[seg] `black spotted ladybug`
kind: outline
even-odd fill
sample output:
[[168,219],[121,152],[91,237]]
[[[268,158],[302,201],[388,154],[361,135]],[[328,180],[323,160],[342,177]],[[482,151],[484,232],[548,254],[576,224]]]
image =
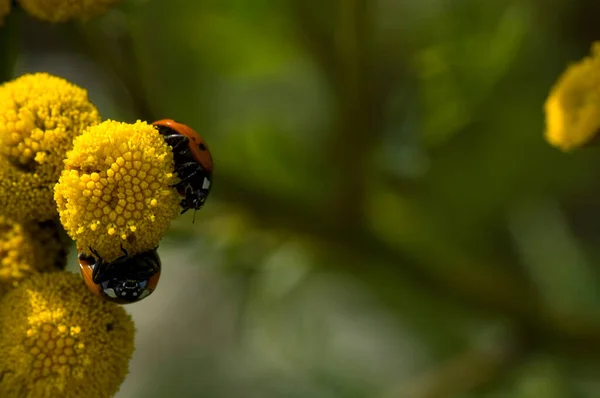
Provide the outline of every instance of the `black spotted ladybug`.
[[210,192],[212,181],[213,163],[211,154],[205,141],[198,133],[188,126],[170,119],[163,119],[153,123],[172,150],[174,155],[175,172],[181,180],[174,186],[181,197],[182,214],[191,209],[197,211],[203,206]]
[[121,304],[127,304],[137,302],[148,296],[156,289],[161,274],[161,262],[156,249],[131,255],[121,246],[124,255],[111,262],[104,262],[98,252],[90,248],[92,255],[87,255],[81,251],[78,255],[78,259],[82,276],[89,290],[93,293],[109,301]]

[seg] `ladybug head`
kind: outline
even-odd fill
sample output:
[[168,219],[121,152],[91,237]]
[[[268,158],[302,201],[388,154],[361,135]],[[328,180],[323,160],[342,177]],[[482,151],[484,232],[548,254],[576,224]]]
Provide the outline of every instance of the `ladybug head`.
[[112,301],[121,304],[125,304],[137,302],[150,295],[155,289],[160,276],[160,270],[154,274],[149,276],[136,277],[135,275],[127,276],[129,275],[116,276],[100,284],[103,297],[109,301]]

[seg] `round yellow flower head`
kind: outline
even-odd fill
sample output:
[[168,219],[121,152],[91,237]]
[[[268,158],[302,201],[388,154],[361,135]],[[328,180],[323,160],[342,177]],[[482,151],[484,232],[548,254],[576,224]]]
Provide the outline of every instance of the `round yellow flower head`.
[[55,197],[62,223],[68,233],[77,243],[78,250],[90,254],[89,246],[97,251],[105,261],[112,261],[122,255],[122,245],[130,254],[155,249],[171,222],[179,213],[179,195],[171,185],[178,181],[173,171],[173,153],[153,125],[138,121],[133,125],[109,120],[90,128],[74,140],[73,150],[67,154],[64,170],[55,189]]
[[63,397],[90,398],[111,397],[117,392],[128,371],[128,364],[134,349],[134,324],[122,307],[97,298],[88,291],[78,275],[65,271],[34,275],[6,295],[0,303],[0,373],[2,377],[0,384],[0,397],[44,398]]
[[61,78],[44,73],[37,73],[22,76],[0,86],[0,214],[22,221],[36,220],[43,221],[56,217],[56,206],[53,201],[53,187],[60,175],[66,153],[72,146],[73,139],[87,127],[100,122],[100,117],[96,108],[88,99],[86,90],[80,88]]
[[110,7],[122,0],[19,0],[20,3],[24,10],[36,18],[50,22],[63,22],[74,19],[87,20],[93,17],[101,15]]
[[585,145],[594,139],[600,132],[600,42],[595,42],[592,47],[591,55],[568,67],[553,87],[545,103],[546,125],[545,135],[548,142],[564,151],[569,151]]
[[51,220],[39,223],[35,222],[19,223],[10,220],[4,217],[0,217],[0,285],[4,290],[16,287],[23,280],[38,272],[48,272],[62,270],[66,266],[67,244],[62,227],[58,221]]

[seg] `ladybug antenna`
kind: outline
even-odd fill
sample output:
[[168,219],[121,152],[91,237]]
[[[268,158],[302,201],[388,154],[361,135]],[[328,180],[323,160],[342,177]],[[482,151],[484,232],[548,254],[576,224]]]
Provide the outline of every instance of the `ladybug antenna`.
[[193,219],[192,223],[194,224],[195,222],[195,218],[197,210],[198,209],[195,209],[193,215]]

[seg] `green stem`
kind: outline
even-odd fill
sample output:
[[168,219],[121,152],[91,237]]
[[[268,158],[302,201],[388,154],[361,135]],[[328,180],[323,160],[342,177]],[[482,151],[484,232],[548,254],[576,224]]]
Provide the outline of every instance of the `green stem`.
[[363,81],[369,79],[368,72],[364,66],[369,34],[367,24],[369,16],[366,0],[338,0],[335,31],[333,32],[336,57],[336,79],[333,83],[336,94],[337,113],[335,131],[331,141],[330,153],[334,160],[335,174],[332,207],[340,225],[355,227],[363,222],[367,185],[367,167],[372,149],[373,136],[378,133],[370,128],[370,119],[365,101],[369,100],[365,92]]
[[6,17],[4,25],[0,27],[0,83],[13,79],[15,67],[18,57],[19,45],[19,29],[21,17],[19,10],[14,10]]
[[120,95],[115,95],[115,100],[132,107],[136,117],[146,121],[154,121],[155,119],[151,104],[147,97],[143,83],[139,77],[139,61],[136,56],[134,45],[129,26],[113,27],[121,30],[115,42],[107,42],[103,37],[99,28],[75,23],[68,27],[72,32],[75,42],[81,51],[87,53],[89,57],[120,82],[127,91],[130,97],[130,101]]

